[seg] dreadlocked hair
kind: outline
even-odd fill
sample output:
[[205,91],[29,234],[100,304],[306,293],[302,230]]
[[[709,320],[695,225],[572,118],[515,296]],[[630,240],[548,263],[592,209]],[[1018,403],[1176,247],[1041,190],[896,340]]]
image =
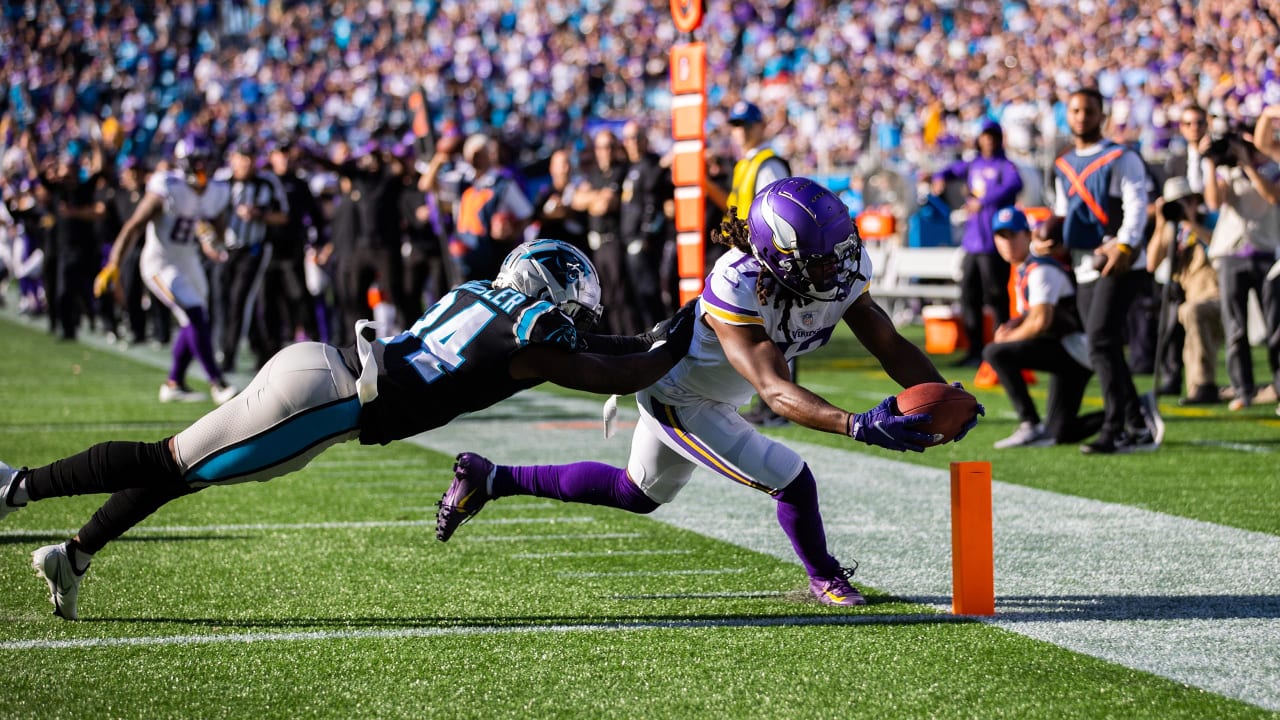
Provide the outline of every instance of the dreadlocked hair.
[[[778,281],[768,269],[762,266],[762,271],[758,276],[756,287],[756,298],[762,308],[772,300],[774,306],[782,309],[781,325],[786,339],[789,343],[792,339],[790,332],[790,313],[793,306],[802,306],[808,303],[809,299],[796,293]],[[712,241],[740,251],[749,255],[754,255],[750,241],[749,228],[746,220],[738,217],[735,207],[729,206],[718,228],[712,232]]]

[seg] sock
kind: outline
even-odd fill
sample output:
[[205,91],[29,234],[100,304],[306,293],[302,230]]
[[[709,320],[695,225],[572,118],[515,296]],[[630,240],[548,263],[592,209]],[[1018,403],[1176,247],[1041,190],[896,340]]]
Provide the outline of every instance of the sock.
[[831,577],[839,570],[839,562],[828,553],[824,528],[819,509],[816,482],[807,464],[798,477],[778,494],[777,519],[810,577]]
[[80,552],[88,553],[90,557],[102,549],[106,544],[115,539],[150,515],[166,503],[178,497],[196,492],[202,488],[189,486],[184,483],[170,483],[164,486],[144,488],[132,488],[116,492],[102,505],[79,531],[77,544]]
[[491,496],[528,495],[557,499],[563,501],[599,505],[621,509],[640,514],[652,512],[660,505],[648,497],[629,479],[625,469],[595,462],[578,462],[573,464],[554,466],[497,466],[492,482]]
[[27,471],[23,485],[31,500],[118,491],[125,488],[178,486],[185,487],[180,471],[169,450],[167,439],[151,443],[120,441],[110,441],[95,445],[79,453],[44,466]]
[[180,387],[185,387],[185,376],[192,357],[193,338],[190,325],[181,328],[174,341],[172,352],[171,370],[169,376],[169,381]]
[[93,554],[85,551],[77,540],[73,539],[67,543],[68,549],[68,555],[72,562],[74,570],[77,575],[82,575],[88,568],[93,558]]
[[185,309],[192,329],[192,348],[211,384],[222,385],[224,381],[221,371],[216,363],[211,340],[211,330],[203,307]]

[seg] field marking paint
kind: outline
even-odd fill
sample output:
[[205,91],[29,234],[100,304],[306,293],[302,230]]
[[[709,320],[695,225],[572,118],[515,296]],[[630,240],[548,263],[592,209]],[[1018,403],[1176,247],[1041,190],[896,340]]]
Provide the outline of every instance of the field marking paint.
[[1235,450],[1257,454],[1268,454],[1272,452],[1268,447],[1250,444],[1220,441],[1204,440],[1194,440],[1191,444],[1199,446],[1214,447],[1226,449]]
[[727,599],[750,598],[774,598],[792,596],[808,600],[810,596],[807,591],[746,591],[702,593],[673,593],[651,594],[625,594],[605,596],[609,599],[620,600],[686,599]]
[[565,624],[547,625],[486,625],[425,628],[419,627],[392,628],[383,630],[355,630],[267,633],[190,634],[186,635],[8,641],[0,643],[0,651],[55,650],[112,647],[164,646],[297,641],[340,641],[374,639],[393,639],[515,634],[554,634],[588,632],[630,632],[634,631],[815,626],[895,625],[971,622],[971,619],[938,614],[918,613],[914,614],[863,614],[780,616],[773,617],[643,621],[628,623]]
[[701,569],[658,571],[611,571],[557,572],[557,576],[586,578],[597,577],[632,577],[689,576],[735,574],[745,572],[745,568],[723,568],[721,569]]
[[[1280,710],[1280,580],[1280,537],[1001,482],[998,467],[993,484],[996,615],[984,622],[1069,649],[1274,710]],[[791,445],[806,458],[818,479],[829,545],[837,557],[859,560],[862,568],[855,581],[945,611],[952,602],[948,471],[795,441]],[[593,460],[625,465],[630,437],[618,436],[605,442],[589,431],[533,431],[529,420],[540,415],[598,417],[599,403],[529,391],[503,403],[500,412],[473,414],[412,441],[445,454],[476,448],[501,448],[491,459],[504,463],[538,464]],[[794,552],[776,524],[774,503],[752,491],[698,470],[681,497],[650,515],[656,520],[795,563]],[[634,404],[621,403],[619,419],[636,419]],[[970,459],[983,459],[990,451],[976,446]]]
[[567,558],[611,557],[628,556],[659,556],[691,554],[691,550],[627,550],[605,551],[559,552],[531,553],[521,553],[513,554],[509,557],[515,559],[544,559]]
[[604,540],[635,539],[644,537],[644,533],[626,532],[617,532],[615,533],[602,533],[523,535],[504,536],[498,535],[489,536],[483,535],[467,536],[467,542],[516,542],[539,541],[590,540]]
[[[217,525],[189,526],[140,526],[129,530],[130,534],[203,534],[219,532],[314,530],[374,529],[406,527],[435,527],[436,523],[434,519],[429,520],[286,523],[231,524]],[[582,524],[596,522],[595,517],[571,517],[555,518],[496,518],[485,521],[489,524]],[[6,536],[38,537],[74,535],[79,529],[7,529],[0,532]]]

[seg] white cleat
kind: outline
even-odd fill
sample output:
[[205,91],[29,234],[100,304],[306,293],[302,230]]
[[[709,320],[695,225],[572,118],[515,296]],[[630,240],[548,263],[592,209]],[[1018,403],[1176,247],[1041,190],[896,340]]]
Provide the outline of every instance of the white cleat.
[[227,384],[220,387],[215,386],[211,387],[211,396],[216,404],[221,405],[229,401],[237,395],[239,391],[234,385]]
[[76,573],[69,553],[68,542],[39,548],[32,553],[32,565],[39,576],[46,580],[50,591],[50,600],[54,606],[54,614],[68,620],[76,620],[78,592],[84,573]]
[[9,499],[19,472],[19,469],[11,467],[0,460],[0,520],[2,520],[9,514],[25,505],[14,505],[10,504]]
[[162,403],[179,402],[200,402],[206,400],[207,396],[202,393],[198,393],[178,386],[170,385],[167,382],[160,387],[159,394],[159,401]]

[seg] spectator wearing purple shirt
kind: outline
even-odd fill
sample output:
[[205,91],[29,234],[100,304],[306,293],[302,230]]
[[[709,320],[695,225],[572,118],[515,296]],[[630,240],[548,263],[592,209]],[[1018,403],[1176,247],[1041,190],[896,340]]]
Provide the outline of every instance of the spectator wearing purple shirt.
[[966,208],[968,216],[962,242],[965,253],[962,270],[961,293],[962,320],[969,342],[969,353],[960,361],[959,365],[974,366],[981,364],[984,341],[984,306],[992,308],[997,327],[1009,319],[1008,285],[1010,265],[996,253],[992,224],[997,209],[1013,205],[1024,184],[1016,167],[1005,155],[1002,132],[998,123],[987,121],[977,138],[977,156],[971,160],[958,160],[933,176],[935,194],[941,194],[947,180],[964,180],[967,193]]

